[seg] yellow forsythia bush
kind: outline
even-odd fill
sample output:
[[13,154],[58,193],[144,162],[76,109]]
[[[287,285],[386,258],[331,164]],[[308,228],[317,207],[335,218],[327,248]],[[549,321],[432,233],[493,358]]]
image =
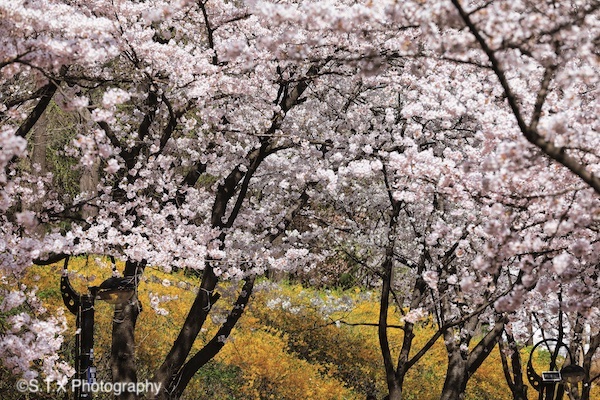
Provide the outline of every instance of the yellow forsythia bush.
[[[378,320],[379,306],[377,293],[360,290],[320,290],[289,283],[273,283],[265,280],[257,283],[253,296],[244,314],[221,352],[198,372],[184,393],[183,398],[193,400],[301,399],[306,400],[364,400],[369,393],[375,393],[380,400],[387,392],[376,327],[371,325]],[[136,333],[138,376],[140,380],[149,379],[164,357],[178,334],[199,283],[198,277],[180,272],[166,273],[156,268],[147,268],[137,294],[143,308],[138,318]],[[447,366],[447,355],[441,338],[407,374],[404,386],[404,399],[409,400],[437,400],[441,391]],[[511,399],[510,392],[504,378],[497,348],[469,381],[466,400]],[[98,301],[96,308],[95,353],[99,379],[110,380],[110,335],[114,309],[111,305]],[[50,311],[63,306],[60,290],[61,265],[33,267],[25,283],[30,287],[38,286],[38,296]],[[111,276],[111,263],[105,258],[71,258],[69,265],[71,280],[77,291],[81,292]],[[196,351],[212,337],[236,296],[240,286],[227,282],[218,289],[222,297],[215,305],[194,346]],[[416,326],[412,352],[418,351],[436,331],[428,320]],[[63,354],[71,363],[74,346],[75,318],[66,311],[69,326]],[[403,338],[402,330],[390,328],[388,333],[393,355],[397,357]],[[399,324],[401,313],[390,310],[388,324]],[[3,392],[3,398],[18,399],[20,394]],[[596,387],[591,399],[600,399]]]
[[237,366],[241,369],[244,382],[242,392],[245,399],[263,399],[294,400],[300,398],[329,400],[352,399],[358,399],[337,380],[327,376],[323,376],[319,370],[319,366],[297,358],[292,354],[288,352],[285,337],[279,337],[262,330],[238,332],[233,341],[223,348],[217,359],[227,364]]

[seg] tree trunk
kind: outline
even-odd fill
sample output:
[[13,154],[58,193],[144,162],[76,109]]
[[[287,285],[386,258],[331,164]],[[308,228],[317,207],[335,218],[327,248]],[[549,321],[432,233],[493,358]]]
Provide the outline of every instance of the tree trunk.
[[251,276],[246,279],[239,295],[227,317],[225,322],[210,341],[199,351],[187,361],[178,374],[170,381],[169,393],[172,393],[172,397],[176,399],[180,398],[189,382],[199,369],[203,367],[208,362],[221,350],[234,327],[243,314],[253,290],[255,280],[255,276]]
[[32,145],[31,162],[32,166],[37,165],[39,175],[44,175],[47,171],[47,166],[46,153],[48,138],[48,118],[46,112],[43,112],[32,129],[32,134],[31,139]]
[[[115,308],[112,333],[111,361],[112,383],[137,383],[137,369],[135,359],[135,342],[134,337],[135,327],[140,308],[137,298],[130,303],[124,304],[117,304]],[[136,393],[124,392],[115,397],[120,400],[133,400],[137,399]]]
[[389,392],[388,396],[386,396],[385,400],[402,400],[402,387],[395,381],[391,384],[388,383],[388,388]]
[[444,337],[448,354],[448,363],[446,375],[441,395],[439,400],[463,400],[468,378],[467,375],[468,366],[467,359],[467,355],[460,351],[460,344],[455,342],[454,331],[453,329],[449,329],[444,333]]
[[[471,338],[469,334],[464,332],[473,332],[475,327],[479,319],[475,316],[466,322],[464,327],[457,330],[453,329],[449,329],[444,332],[444,337],[448,354],[448,365],[447,372],[440,400],[463,400],[464,398],[467,385],[469,379],[481,365],[496,345],[500,336],[504,329],[506,318],[503,316],[495,323],[493,327],[475,346],[471,351],[468,348]],[[455,337],[455,333],[459,335],[461,339],[458,342]]]
[[[502,363],[504,375],[508,385],[511,390],[513,396],[513,400],[527,400],[527,390],[528,388],[523,379],[523,374],[522,363],[519,350],[519,347],[512,334],[506,333],[507,340],[505,344],[501,338],[498,342],[498,345]],[[507,357],[508,353],[510,357],[510,365],[507,358]]]
[[581,396],[581,400],[589,400],[591,394],[592,382],[595,380],[600,379],[600,375],[594,376],[590,376],[591,371],[594,363],[594,355],[600,346],[600,332],[598,332],[591,336],[588,347],[588,351],[584,354],[584,358],[583,367],[587,374],[583,387]]
[[466,373],[466,361],[461,359],[459,361],[460,356],[455,356],[450,359],[446,376],[440,400],[463,400],[467,382]]
[[[33,174],[36,176],[44,176],[47,172],[47,158],[48,130],[48,122],[47,111],[42,112],[37,121],[31,130],[31,139],[32,147],[30,160]],[[41,212],[43,208],[43,199],[41,199],[32,204],[22,204],[23,207],[30,207],[31,210],[37,213]],[[37,237],[44,237],[45,233],[45,228],[43,224],[37,224],[32,231]],[[34,193],[38,190],[34,187],[33,189]]]
[[525,344],[526,346],[530,347],[534,345],[534,324],[535,320],[531,312],[526,312],[527,320],[528,339],[527,340]]
[[[79,182],[80,186],[80,193],[86,193],[86,197],[89,198],[93,196],[97,193],[97,188],[99,180],[99,160],[100,159],[96,158],[93,164],[82,175]],[[82,208],[82,218],[85,219],[97,215],[97,208],[86,204]]]
[[218,299],[218,295],[213,294],[215,288],[217,284],[218,280],[211,268],[207,265],[204,271],[200,289],[192,305],[180,332],[164,362],[155,373],[152,382],[159,385],[161,389],[159,394],[153,398],[151,393],[149,398],[164,399],[168,399],[170,395],[167,391],[171,385],[173,379],[179,372],[188,356],[194,342],[210,311],[212,306]]
[[[569,351],[572,357],[572,360],[567,359],[563,366],[567,366],[567,363],[572,363],[576,365],[581,365],[583,362],[583,351],[584,347],[583,338],[584,335],[583,316],[577,312],[574,323],[570,321],[570,325],[573,326],[573,330],[571,334],[571,339],[569,345]],[[571,399],[580,400],[581,396],[580,389],[582,385],[576,383],[568,384],[569,388],[568,397]]]
[[[138,316],[141,308],[136,294],[133,299],[127,303],[123,304],[116,304],[114,313],[112,333],[111,356],[110,365],[111,363],[112,383],[137,383],[137,369],[135,357],[135,328]],[[134,276],[140,274],[144,267],[141,264],[127,261],[125,267],[124,276]],[[133,400],[137,399],[136,393],[124,392],[115,397],[119,400]]]
[[383,358],[389,395],[389,400],[401,400],[402,394],[402,388],[397,379],[396,372],[392,358],[387,330],[387,324],[389,304],[392,282],[393,284],[393,262],[397,220],[400,209],[397,203],[392,203],[393,209],[389,224],[388,241],[386,251],[386,255],[382,265],[383,272],[382,279],[382,292],[380,302],[380,306],[378,326],[378,337]]

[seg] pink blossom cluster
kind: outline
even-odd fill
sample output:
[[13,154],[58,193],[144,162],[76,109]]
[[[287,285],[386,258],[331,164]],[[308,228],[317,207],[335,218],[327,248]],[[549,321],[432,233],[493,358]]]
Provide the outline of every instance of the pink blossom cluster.
[[[16,279],[32,264],[59,255],[102,254],[164,269],[210,270],[217,279],[239,280],[268,271],[289,274],[317,271],[328,260],[341,256],[358,266],[360,285],[380,286],[382,265],[390,261],[393,288],[409,308],[404,321],[412,324],[442,309],[447,321],[477,313],[481,321],[539,306],[549,316],[557,311],[538,300],[562,289],[565,306],[594,321],[598,314],[598,287],[600,159],[598,91],[600,84],[598,8],[590,1],[540,2],[518,1],[300,1],[112,2],[106,1],[0,0],[0,57],[0,272]],[[81,183],[65,189],[55,169],[32,164],[33,129],[44,123],[40,111],[71,116],[67,142],[55,151]],[[49,337],[41,335],[37,319],[23,315],[10,335],[11,366],[25,372],[34,355],[21,354],[26,343],[49,342],[37,354],[48,354],[59,345],[60,319],[47,318]],[[2,308],[17,307],[24,299],[24,290],[2,294]],[[421,281],[431,294],[410,302]],[[153,309],[163,314],[158,293],[150,298]],[[82,183],[97,176],[90,188]]]

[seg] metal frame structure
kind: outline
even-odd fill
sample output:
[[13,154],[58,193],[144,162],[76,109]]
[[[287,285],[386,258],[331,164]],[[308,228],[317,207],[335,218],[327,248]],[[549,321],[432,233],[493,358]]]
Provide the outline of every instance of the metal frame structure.
[[[571,384],[580,382],[585,380],[586,372],[582,367],[575,364],[569,348],[565,343],[557,339],[550,338],[541,341],[534,345],[531,351],[527,365],[527,375],[530,385],[539,393],[538,400],[562,400],[565,393],[565,384],[569,383]],[[556,357],[559,351],[555,351],[550,360],[550,371],[544,371],[540,376],[535,370],[533,366],[533,355],[535,351],[540,345],[545,344],[550,349],[549,343],[556,343],[556,347],[566,349],[569,359],[569,365],[557,370]]]

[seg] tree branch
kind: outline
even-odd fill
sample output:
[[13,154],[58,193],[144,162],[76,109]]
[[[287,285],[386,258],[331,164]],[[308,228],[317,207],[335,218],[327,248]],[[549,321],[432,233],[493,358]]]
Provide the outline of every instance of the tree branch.
[[[492,68],[496,75],[503,89],[512,112],[522,133],[528,141],[537,147],[548,156],[564,166],[590,186],[598,194],[600,194],[600,179],[587,169],[585,165],[579,162],[573,157],[567,154],[564,148],[555,146],[554,144],[548,141],[535,129],[537,122],[534,118],[532,126],[528,126],[523,117],[516,96],[510,86],[494,50],[490,48],[478,29],[460,4],[459,0],[451,0],[463,20],[471,32],[490,61]],[[538,98],[540,110],[546,95],[544,92],[547,88],[552,71],[550,68],[546,72]]]
[[534,110],[530,121],[529,130],[533,131],[537,131],[537,126],[540,119],[542,113],[542,109],[546,99],[548,92],[549,86],[551,82],[557,67],[554,65],[546,67],[539,90],[537,95],[536,102],[534,106]]
[[245,281],[240,293],[225,321],[210,341],[199,351],[187,361],[172,382],[173,386],[170,391],[171,395],[176,398],[179,398],[195,373],[218,353],[225,344],[226,340],[230,335],[232,330],[242,315],[251,296],[255,280],[255,276],[249,276]]
[[25,138],[25,137],[33,127],[44,112],[48,106],[51,100],[58,88],[57,83],[51,80],[50,82],[39,90],[38,91],[40,94],[40,100],[25,120],[17,130],[15,134],[20,137]]
[[468,366],[468,371],[471,376],[481,365],[493,349],[504,329],[507,320],[506,316],[502,316],[494,325],[494,326],[475,347],[470,353],[467,360]]
[[390,292],[393,278],[393,266],[395,239],[395,235],[400,207],[395,206],[391,215],[389,224],[388,241],[385,258],[383,262],[383,273],[382,292],[380,302],[380,307],[378,325],[378,337],[381,351],[384,363],[387,384],[390,389],[397,386],[395,369],[393,363],[387,330],[387,324]]

